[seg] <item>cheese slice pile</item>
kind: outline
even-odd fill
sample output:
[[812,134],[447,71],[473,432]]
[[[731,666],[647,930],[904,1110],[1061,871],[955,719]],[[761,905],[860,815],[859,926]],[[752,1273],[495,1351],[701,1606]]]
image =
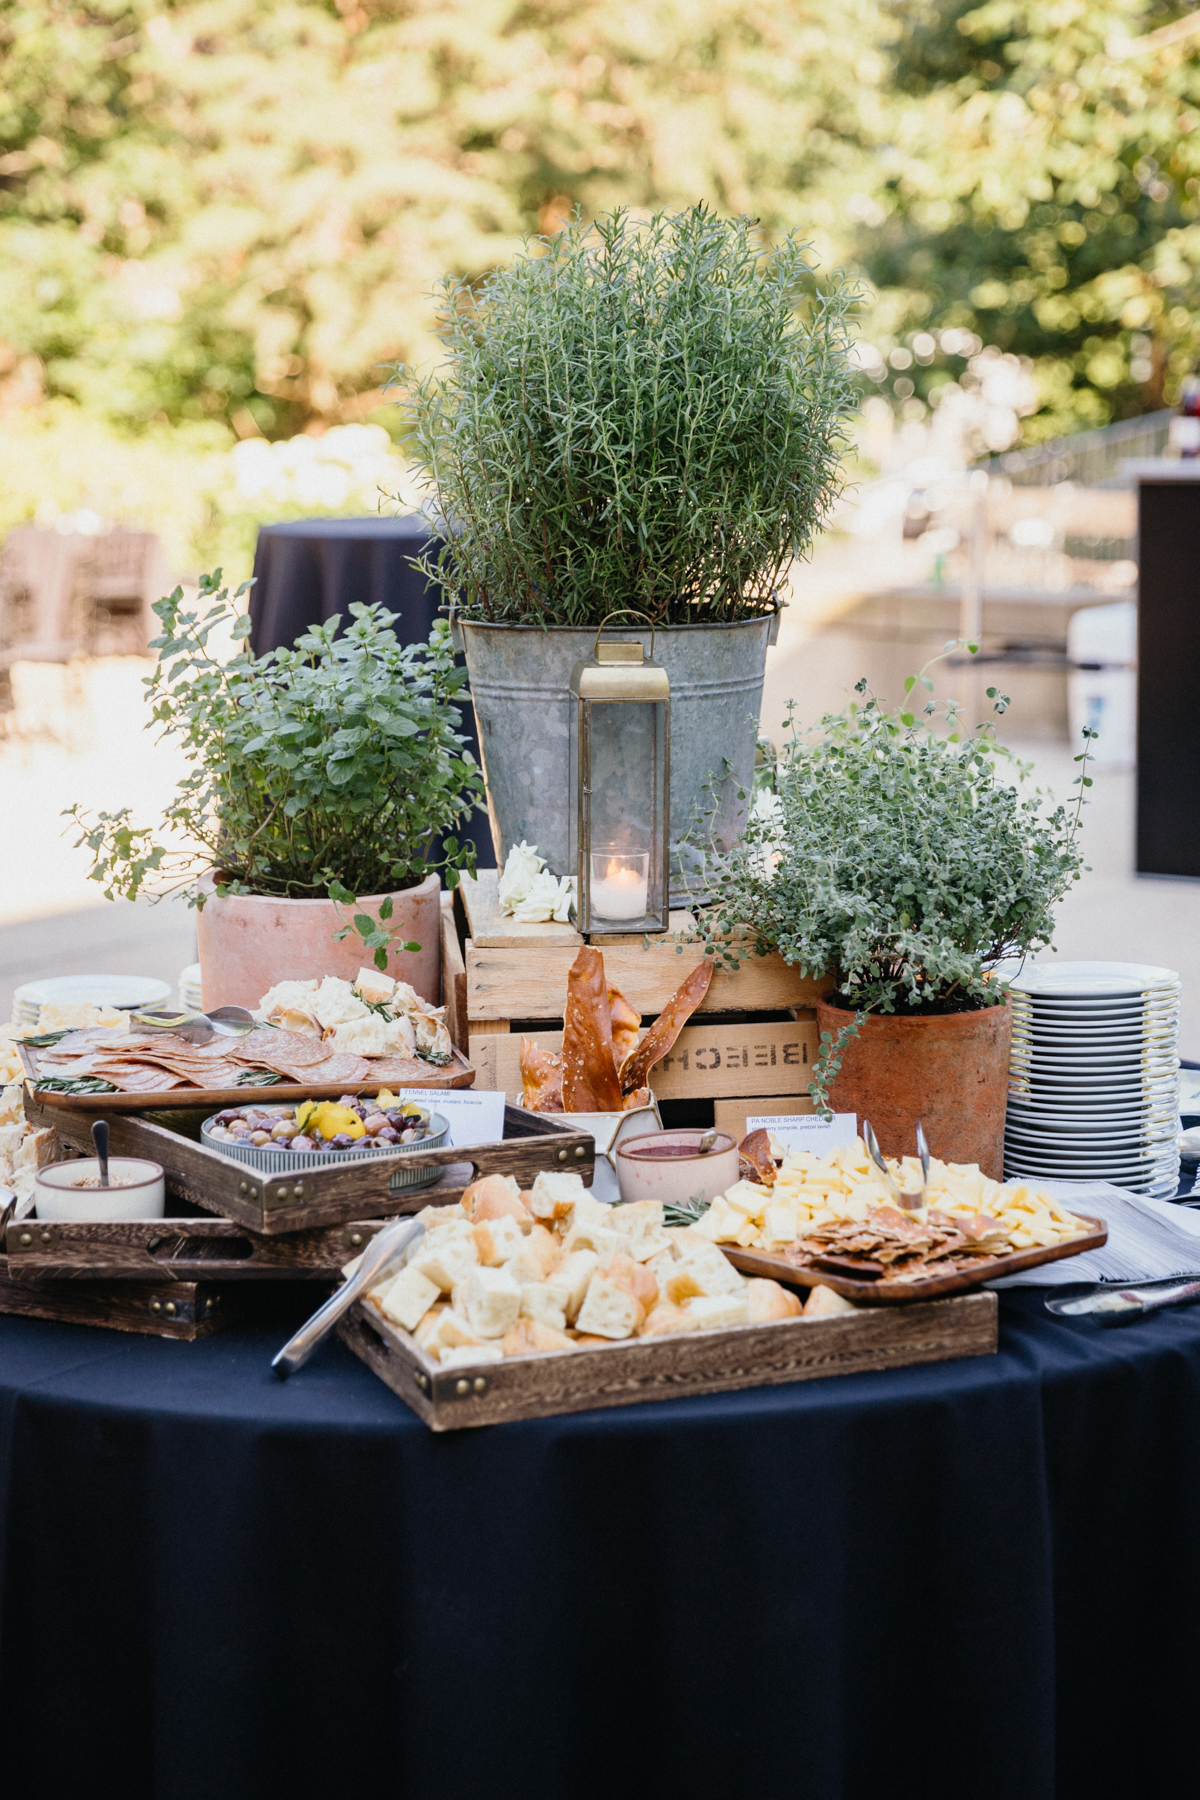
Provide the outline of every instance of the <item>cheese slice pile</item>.
[[[770,1188],[741,1179],[713,1204],[692,1229],[713,1243],[779,1252],[794,1244],[810,1227],[832,1221],[867,1221],[873,1209],[896,1202],[860,1138],[822,1157],[803,1150],[787,1154]],[[982,1215],[996,1223],[1012,1251],[1056,1244],[1087,1233],[1089,1227],[1029,1182],[1004,1185],[984,1175],[977,1165],[946,1164],[935,1158],[931,1159],[925,1205],[951,1217],[976,1220]],[[921,1166],[914,1157],[888,1164],[901,1191],[914,1192],[922,1186]]]

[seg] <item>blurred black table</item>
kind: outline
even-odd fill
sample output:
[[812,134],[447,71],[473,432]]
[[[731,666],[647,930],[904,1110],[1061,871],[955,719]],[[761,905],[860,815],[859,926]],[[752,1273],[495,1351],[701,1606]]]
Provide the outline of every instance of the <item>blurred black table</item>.
[[[426,517],[416,515],[397,517],[322,518],[289,522],[260,528],[254,562],[255,584],[250,593],[251,646],[256,654],[293,644],[304,631],[337,615],[348,624],[350,603],[380,604],[399,615],[394,628],[403,643],[425,642],[439,613],[440,593],[411,562],[439,542]],[[457,834],[475,842],[479,868],[496,866],[486,812],[480,808]],[[461,729],[477,762],[480,758],[474,708],[464,700]]]
[[1200,739],[1194,725],[1196,672],[1200,662],[1200,460],[1140,459],[1127,463],[1125,472],[1136,477],[1138,492],[1138,652],[1136,869],[1141,874],[1200,879],[1200,837],[1195,828],[1195,796],[1200,778]]
[[644,1792],[670,1800],[863,1800],[910,1791],[932,1800],[1111,1800],[1194,1791],[1193,1709],[1200,1673],[1200,1307],[1115,1330],[1052,1318],[1029,1290],[1003,1296],[1000,1355],[435,1436],[338,1343],[284,1385],[267,1368],[296,1312],[189,1345],[0,1317],[0,1659],[6,1792],[19,1797],[113,1791],[126,1800],[334,1800],[368,1794],[407,1800],[603,1800]]

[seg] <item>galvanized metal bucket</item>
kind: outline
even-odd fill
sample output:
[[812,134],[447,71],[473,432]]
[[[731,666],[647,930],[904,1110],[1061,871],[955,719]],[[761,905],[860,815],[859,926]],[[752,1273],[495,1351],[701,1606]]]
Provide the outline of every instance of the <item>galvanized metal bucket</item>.
[[[499,867],[515,843],[535,844],[556,875],[572,874],[568,860],[570,678],[575,663],[592,652],[596,629],[482,624],[455,619],[455,638],[465,652],[478,726],[492,835]],[[671,904],[680,907],[703,895],[699,855],[684,839],[713,830],[723,846],[736,841],[746,815],[737,793],[751,786],[767,649],[778,637],[778,613],[735,623],[658,628],[654,656],[667,669],[671,688]],[[649,652],[651,630],[632,626],[609,634],[641,641]]]

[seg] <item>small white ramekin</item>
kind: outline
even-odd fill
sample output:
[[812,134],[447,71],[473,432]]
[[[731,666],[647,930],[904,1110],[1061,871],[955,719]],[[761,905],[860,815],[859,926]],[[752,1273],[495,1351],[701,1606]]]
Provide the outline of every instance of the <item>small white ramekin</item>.
[[100,1165],[95,1157],[48,1165],[37,1172],[35,1194],[37,1218],[48,1221],[107,1221],[156,1219],[165,1216],[165,1187],[163,1167],[152,1161],[120,1157],[109,1157],[109,1189],[76,1186],[81,1179],[99,1175]]

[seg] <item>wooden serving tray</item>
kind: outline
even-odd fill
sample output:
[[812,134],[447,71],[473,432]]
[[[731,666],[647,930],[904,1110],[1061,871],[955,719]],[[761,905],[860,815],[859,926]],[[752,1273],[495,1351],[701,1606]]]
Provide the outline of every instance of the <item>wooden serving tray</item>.
[[142,1221],[43,1221],[33,1218],[7,1224],[5,1245],[8,1281],[19,1284],[71,1281],[193,1283],[199,1281],[298,1280],[333,1281],[386,1222],[372,1219],[274,1237],[254,1236],[232,1221],[204,1216]]
[[0,1255],[0,1314],[12,1314],[188,1341],[206,1337],[236,1319],[239,1307],[210,1282],[161,1282],[146,1283],[90,1281],[40,1282],[14,1281],[8,1273],[6,1259]]
[[1103,1221],[1085,1214],[1074,1215],[1091,1227],[1088,1235],[1056,1246],[1018,1251],[977,1264],[973,1269],[909,1281],[853,1278],[842,1273],[813,1267],[799,1268],[777,1254],[723,1244],[719,1246],[734,1266],[744,1274],[804,1287],[826,1286],[848,1299],[872,1307],[905,1304],[965,1293],[985,1282],[1100,1247],[1107,1242],[1107,1227]]
[[[541,1170],[569,1167],[591,1186],[596,1148],[592,1136],[555,1125],[552,1115],[533,1114],[511,1106],[505,1108],[503,1140],[490,1144],[406,1153],[402,1163],[445,1171],[436,1184],[393,1191],[388,1184],[400,1158],[340,1163],[282,1174],[268,1174],[212,1150],[199,1141],[200,1125],[210,1109],[189,1097],[188,1106],[118,1113],[109,1118],[111,1155],[147,1158],[163,1166],[169,1193],[254,1233],[270,1236],[419,1211],[428,1204],[445,1205],[457,1201],[468,1184],[482,1174],[511,1174],[526,1188]],[[45,1108],[27,1101],[26,1116],[31,1124],[54,1129],[65,1144],[92,1155],[91,1126],[94,1119],[108,1116],[107,1096],[93,1096],[90,1111]]]
[[342,1094],[371,1095],[394,1085],[434,1089],[456,1089],[473,1086],[476,1070],[456,1047],[450,1064],[440,1071],[430,1070],[429,1076],[394,1084],[368,1078],[359,1083],[315,1084],[300,1085],[283,1082],[268,1086],[252,1086],[207,1090],[186,1086],[155,1093],[69,1094],[38,1090],[37,1054],[19,1040],[16,1045],[25,1072],[28,1096],[39,1105],[63,1111],[83,1111],[94,1117],[101,1105],[105,1113],[140,1113],[151,1107],[179,1105],[202,1106],[210,1112],[229,1106],[309,1099],[339,1098]]
[[987,1292],[919,1303],[900,1310],[865,1309],[857,1313],[627,1341],[599,1349],[528,1356],[465,1368],[444,1369],[425,1355],[410,1336],[383,1319],[372,1306],[353,1305],[338,1328],[346,1344],[433,1430],[442,1431],[699,1394],[706,1394],[997,1352],[998,1306],[995,1294]]

